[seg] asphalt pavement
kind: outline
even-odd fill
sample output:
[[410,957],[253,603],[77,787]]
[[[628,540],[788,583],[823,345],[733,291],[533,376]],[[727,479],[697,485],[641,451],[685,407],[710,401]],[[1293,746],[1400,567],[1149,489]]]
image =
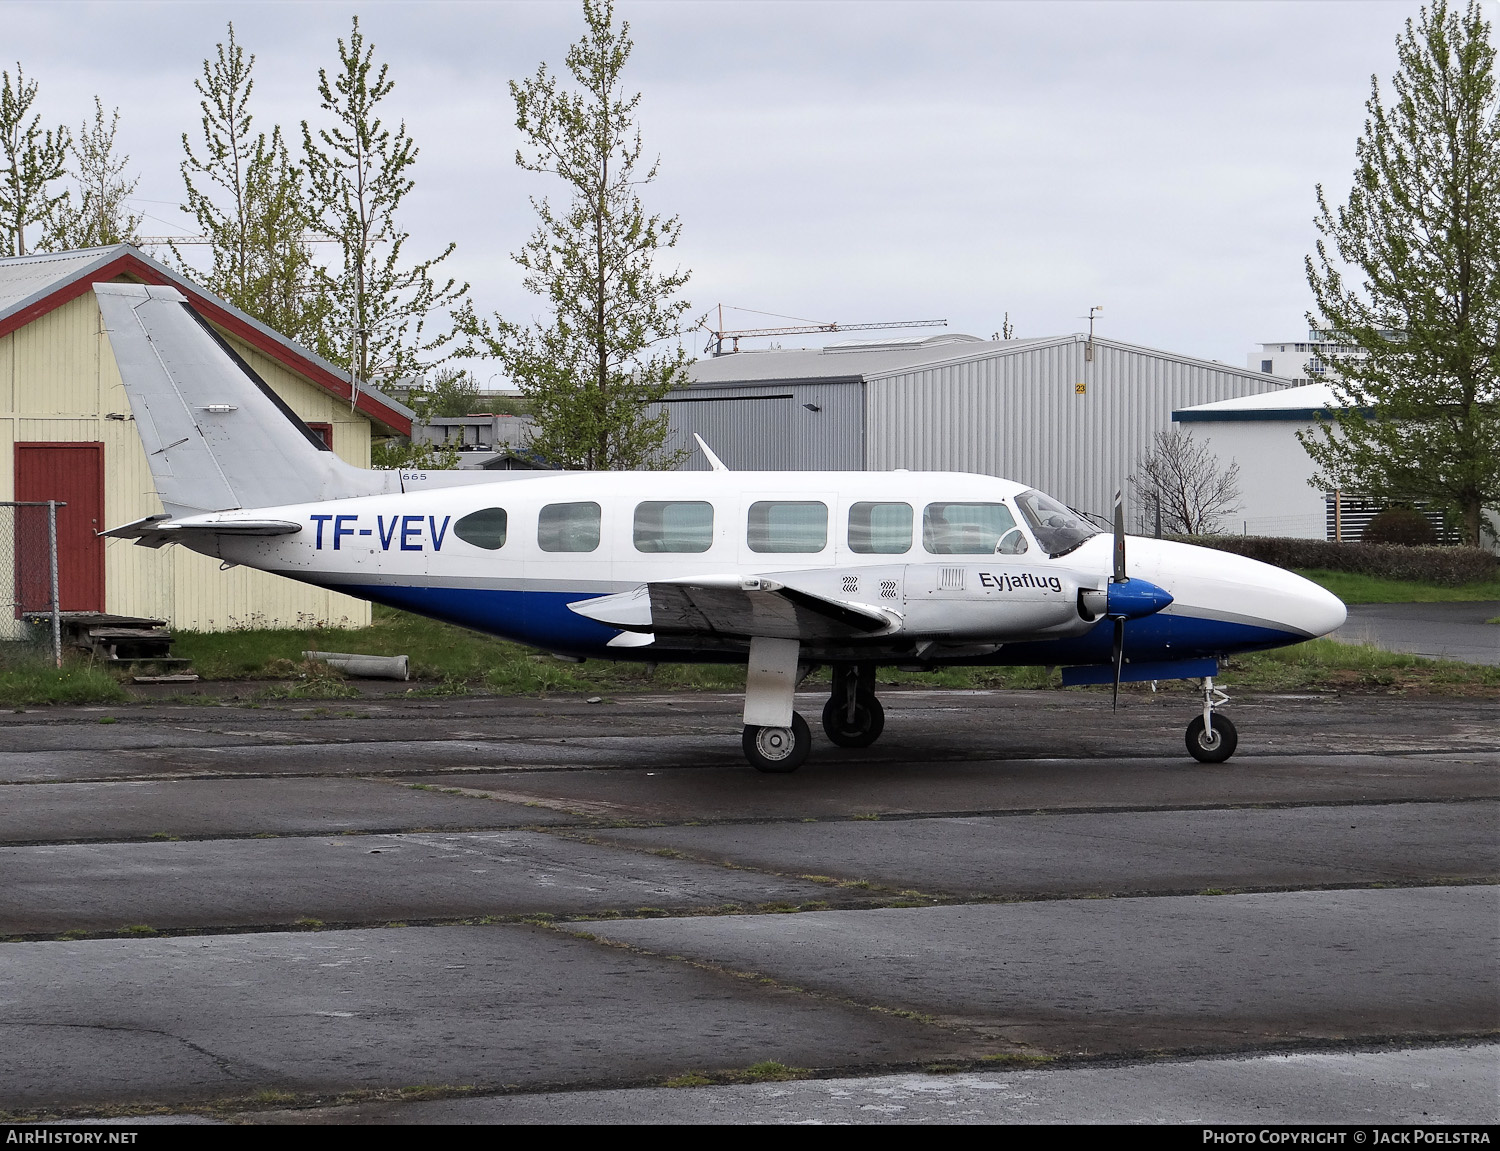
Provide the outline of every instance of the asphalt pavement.
[[1495,699],[1301,693],[1236,698],[1241,751],[1225,765],[1199,766],[1181,746],[1191,693],[1129,694],[1116,714],[1103,693],[890,691],[883,740],[858,752],[819,741],[807,766],[787,777],[754,773],[738,754],[738,699],[716,694],[531,699],[399,697],[239,706],[205,699],[0,714],[0,1111],[12,1118],[141,1114],[250,1122],[1019,1122],[1024,1121],[1495,1122],[1500,1024],[1500,740]]
[[1500,617],[1500,601],[1477,601],[1473,602],[1376,604],[1351,605],[1348,609],[1348,622],[1332,636],[1345,642],[1362,643],[1367,642],[1385,650],[1411,653],[1427,657],[1490,665],[1500,665],[1500,624],[1489,622]]

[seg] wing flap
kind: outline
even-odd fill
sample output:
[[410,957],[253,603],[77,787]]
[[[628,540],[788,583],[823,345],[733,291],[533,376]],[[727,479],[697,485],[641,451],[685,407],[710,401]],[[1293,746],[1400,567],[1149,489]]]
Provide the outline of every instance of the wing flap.
[[632,591],[570,604],[573,612],[622,629],[672,635],[713,635],[738,638],[759,637],[810,640],[850,639],[890,632],[899,626],[899,618],[872,606],[831,599],[764,579],[744,579],[735,587],[722,580],[653,582]]

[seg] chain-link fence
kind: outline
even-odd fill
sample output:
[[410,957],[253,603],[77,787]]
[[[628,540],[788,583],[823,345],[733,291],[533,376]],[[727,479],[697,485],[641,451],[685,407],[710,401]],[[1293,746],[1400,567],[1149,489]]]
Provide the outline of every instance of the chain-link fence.
[[0,638],[39,643],[49,647],[57,665],[61,667],[61,650],[57,532],[57,510],[67,504],[55,501],[0,502],[0,597],[6,597],[10,611],[0,611]]

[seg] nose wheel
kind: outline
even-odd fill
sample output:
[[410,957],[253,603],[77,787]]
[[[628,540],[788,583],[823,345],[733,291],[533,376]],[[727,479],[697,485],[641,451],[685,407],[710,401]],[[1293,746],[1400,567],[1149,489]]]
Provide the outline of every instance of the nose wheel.
[[1214,686],[1212,676],[1203,679],[1203,713],[1190,722],[1186,731],[1186,744],[1189,754],[1200,763],[1221,763],[1227,761],[1237,749],[1237,729],[1228,718],[1217,714],[1216,709],[1228,702],[1228,695]]
[[800,714],[793,712],[791,727],[746,726],[743,731],[742,746],[745,757],[756,770],[767,773],[789,773],[795,771],[807,758],[812,744],[809,726]]
[[832,691],[822,713],[822,725],[830,741],[839,746],[850,748],[862,748],[872,745],[882,733],[884,724],[884,710],[874,692],[874,665],[835,665]]

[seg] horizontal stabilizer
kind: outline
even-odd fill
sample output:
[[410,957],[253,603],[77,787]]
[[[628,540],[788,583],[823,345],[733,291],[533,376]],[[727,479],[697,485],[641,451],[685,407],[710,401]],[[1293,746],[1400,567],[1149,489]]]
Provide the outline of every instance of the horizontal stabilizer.
[[185,542],[189,539],[211,536],[265,537],[295,534],[302,530],[303,524],[293,521],[269,519],[198,517],[187,520],[174,521],[163,513],[99,532],[100,537],[134,539],[149,547],[159,547],[166,543]]
[[651,583],[629,592],[577,602],[568,606],[574,613],[629,631],[677,635],[712,635],[737,638],[758,637],[810,640],[847,639],[889,632],[899,626],[899,618],[870,606],[835,600],[764,579],[744,579],[732,587],[726,579],[696,582],[676,581]]

